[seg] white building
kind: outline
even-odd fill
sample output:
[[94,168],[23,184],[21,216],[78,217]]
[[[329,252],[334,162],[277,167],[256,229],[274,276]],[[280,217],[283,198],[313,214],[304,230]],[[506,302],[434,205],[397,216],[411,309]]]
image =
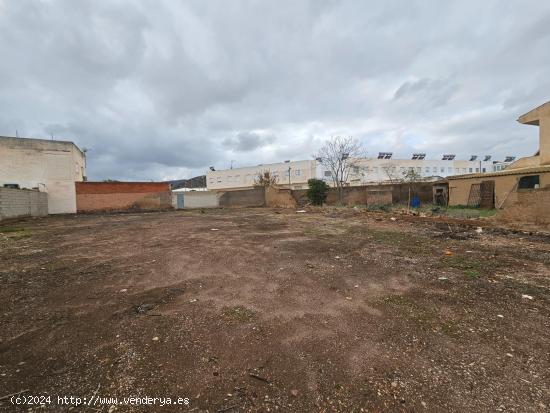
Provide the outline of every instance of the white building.
[[[355,161],[355,165],[350,172],[348,179],[349,185],[361,185],[371,183],[375,183],[396,181],[400,179],[410,170],[422,178],[443,177],[472,173],[489,172],[493,172],[493,163],[487,156],[480,160],[473,156],[468,160],[456,160],[453,154],[443,155],[442,159],[425,159],[425,154],[414,154],[411,159],[393,159],[390,153],[380,153],[377,158],[363,158]],[[323,168],[322,177],[329,183],[331,179],[331,173]]]
[[271,175],[277,177],[277,183],[282,186],[289,187],[293,189],[303,189],[307,188],[307,180],[317,177],[317,168],[315,160],[304,160],[302,161],[288,161],[279,163],[265,164],[261,164],[256,166],[214,171],[211,170],[207,172],[207,186],[208,190],[236,189],[253,187],[258,174],[268,170]]
[[[442,155],[442,159],[425,159],[425,154],[414,154],[411,159],[392,159],[392,153],[381,153],[375,158],[362,158],[354,161],[355,166],[351,169],[346,184],[353,185],[398,181],[403,178],[407,171],[412,170],[423,179],[434,178],[444,178],[450,176],[477,173],[486,173],[500,170],[513,161],[514,157],[509,157],[503,162],[493,162],[488,155],[479,159],[474,155],[468,160],[456,160],[454,154]],[[249,188],[254,185],[254,179],[260,172],[268,170],[274,175],[278,177],[278,185],[289,187],[289,173],[290,175],[290,188],[295,189],[305,189],[310,178],[324,179],[328,184],[333,185],[331,171],[315,160],[299,161],[278,163],[216,171],[208,171],[207,176],[207,189],[212,190]]]
[[9,185],[16,185],[20,188],[37,189],[48,194],[48,210],[50,214],[63,213],[76,213],[76,193],[74,181],[85,181],[86,173],[86,164],[85,155],[73,142],[63,141],[6,137],[0,137],[0,186]]

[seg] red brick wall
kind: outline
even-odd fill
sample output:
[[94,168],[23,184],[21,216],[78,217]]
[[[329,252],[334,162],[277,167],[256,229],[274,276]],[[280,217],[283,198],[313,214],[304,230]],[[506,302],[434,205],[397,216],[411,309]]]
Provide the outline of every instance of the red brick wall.
[[169,183],[143,182],[76,182],[77,212],[117,211],[132,210],[141,210],[162,209],[171,208],[171,195]]
[[170,184],[161,182],[76,182],[76,194],[102,194],[125,193],[149,193],[170,192]]

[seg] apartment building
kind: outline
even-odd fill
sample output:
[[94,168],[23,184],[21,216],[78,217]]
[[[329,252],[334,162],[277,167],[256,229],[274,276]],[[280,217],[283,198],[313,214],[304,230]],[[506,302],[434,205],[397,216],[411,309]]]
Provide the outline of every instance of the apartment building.
[[[400,180],[410,170],[414,171],[417,175],[424,179],[439,177],[445,177],[464,174],[493,172],[493,163],[488,155],[480,159],[473,155],[469,160],[457,160],[453,154],[443,155],[441,159],[426,159],[424,154],[415,154],[409,159],[393,159],[391,153],[381,153],[375,158],[365,158],[357,160],[348,177],[348,183],[351,185],[361,185],[371,183],[389,182]],[[331,175],[330,171],[323,169],[321,178],[330,183]]]
[[277,183],[282,186],[294,189],[303,189],[307,187],[307,180],[317,177],[317,165],[315,160],[289,161],[279,163],[263,164],[255,166],[229,169],[225,170],[211,170],[207,172],[207,186],[208,190],[224,190],[248,188],[253,187],[257,176],[264,171],[268,171],[277,178]]
[[[355,161],[347,180],[347,184],[354,185],[397,181],[403,178],[407,171],[412,170],[423,179],[433,178],[435,179],[458,175],[492,172],[503,169],[516,158],[508,156],[505,161],[493,162],[488,155],[481,158],[473,156],[468,160],[457,160],[453,154],[443,155],[441,159],[425,159],[425,154],[415,154],[409,159],[393,159],[391,153],[383,152],[375,158],[362,158]],[[234,189],[249,188],[253,186],[255,177],[260,173],[267,170],[277,177],[277,184],[294,189],[303,189],[307,187],[307,181],[311,178],[324,179],[329,185],[333,185],[332,172],[315,160],[305,160],[303,161],[292,161],[216,171],[212,170],[207,173],[207,186],[208,190]]]

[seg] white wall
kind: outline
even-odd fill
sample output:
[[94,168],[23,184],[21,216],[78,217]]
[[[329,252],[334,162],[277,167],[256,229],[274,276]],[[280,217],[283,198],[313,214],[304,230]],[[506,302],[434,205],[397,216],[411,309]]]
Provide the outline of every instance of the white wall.
[[278,184],[282,186],[288,186],[289,179],[288,172],[290,166],[290,184],[293,189],[299,189],[306,188],[308,180],[316,177],[316,162],[312,160],[287,162],[259,165],[250,167],[227,169],[229,170],[207,171],[207,186],[208,190],[232,189],[243,188],[250,188],[254,186],[254,180],[258,173],[265,171],[270,171],[273,175],[278,176]]
[[48,208],[50,214],[63,213],[76,213],[76,195],[74,182],[83,180],[85,173],[85,158],[82,152],[71,142],[54,141],[35,139],[0,137],[0,186],[7,184],[17,184],[22,188],[32,189],[36,188],[48,194]]
[[184,200],[184,204],[183,208],[187,209],[190,208],[215,208],[219,207],[219,194],[216,192],[205,191],[201,191],[191,192],[188,191],[184,192],[172,192],[172,204],[174,208],[178,209],[177,196],[183,196]]

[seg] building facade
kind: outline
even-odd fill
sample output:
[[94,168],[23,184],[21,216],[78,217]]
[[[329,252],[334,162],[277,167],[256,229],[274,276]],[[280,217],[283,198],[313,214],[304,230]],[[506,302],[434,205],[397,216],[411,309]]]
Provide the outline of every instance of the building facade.
[[550,199],[550,102],[546,103],[519,117],[518,122],[527,125],[534,125],[539,127],[539,151],[533,156],[521,158],[505,167],[488,174],[473,174],[449,177],[449,205],[458,205],[479,206],[483,199],[489,199],[489,204],[497,208],[512,209],[522,206],[520,219],[524,221],[531,219],[539,223],[550,223],[550,214],[548,210],[548,203]]
[[76,213],[76,199],[75,182],[84,181],[86,176],[86,162],[85,155],[73,142],[9,137],[0,137],[0,186],[16,186],[20,188],[35,189],[47,193],[48,203],[48,210],[50,214],[67,213]]
[[301,161],[288,161],[279,163],[265,164],[250,167],[236,168],[225,170],[214,171],[210,170],[207,174],[207,190],[226,190],[248,188],[253,187],[257,176],[265,171],[269,171],[272,176],[276,177],[277,183],[284,187],[295,189],[306,189],[308,179],[317,178],[317,165],[315,160],[305,160]]
[[[464,160],[446,159],[439,160],[427,159],[397,159],[363,158],[354,161],[354,165],[351,169],[347,181],[348,185],[362,185],[374,183],[393,182],[401,180],[408,171],[413,171],[415,175],[423,179],[438,177],[446,177],[456,175],[472,173],[482,173],[493,172],[493,161],[473,160],[468,161]],[[325,168],[321,167],[318,173],[318,177],[330,184],[332,180],[330,171]]]
[[[443,178],[456,175],[494,172],[505,168],[511,162],[495,162],[488,159],[455,160],[453,155],[445,155],[442,160],[426,159],[419,159],[363,158],[355,160],[349,174],[346,184],[352,186],[380,183],[395,182],[402,180],[404,175],[410,170],[414,171],[417,176],[424,180],[431,178]],[[322,179],[330,185],[334,185],[331,171],[315,160],[306,160],[302,161],[292,161],[216,171],[208,171],[207,176],[207,190],[220,190],[250,188],[254,186],[255,179],[262,171],[268,171],[277,178],[277,182],[280,186],[295,189],[306,189],[307,181],[312,178]]]

